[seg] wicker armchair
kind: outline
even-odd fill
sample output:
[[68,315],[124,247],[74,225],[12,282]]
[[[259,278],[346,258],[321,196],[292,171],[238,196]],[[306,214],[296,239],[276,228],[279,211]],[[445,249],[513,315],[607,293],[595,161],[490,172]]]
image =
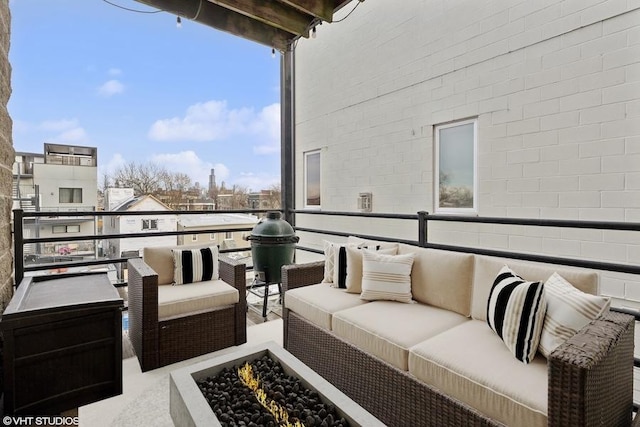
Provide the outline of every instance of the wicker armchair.
[[[159,282],[159,274],[141,259],[128,259],[128,305],[130,338],[143,372],[228,347],[246,343],[246,292],[245,265],[220,255],[219,262],[220,279],[237,289],[239,296],[238,303],[204,310],[198,310],[188,314],[159,318],[158,290]],[[162,272],[160,284],[162,285]]]

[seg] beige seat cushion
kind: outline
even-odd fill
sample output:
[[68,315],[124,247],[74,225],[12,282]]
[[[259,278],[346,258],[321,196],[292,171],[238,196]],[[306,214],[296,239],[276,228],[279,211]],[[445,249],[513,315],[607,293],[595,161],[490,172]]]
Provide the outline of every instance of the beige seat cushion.
[[333,316],[332,327],[335,334],[364,351],[374,355],[403,370],[408,370],[408,349],[418,343],[436,335],[452,327],[468,321],[466,317],[453,312],[419,303],[408,304],[392,301],[375,301],[365,305],[337,312]]
[[431,249],[426,249],[401,243],[398,254],[415,253],[414,262],[411,274],[412,289],[411,290],[413,299],[417,301],[456,312],[469,317],[471,308],[472,283],[474,264],[474,255]]
[[199,282],[186,285],[162,285],[158,286],[158,318],[164,319],[202,312],[208,311],[216,308],[235,304],[239,302],[239,294],[238,290],[221,280]]
[[331,330],[331,320],[333,313],[345,309],[362,305],[368,302],[361,300],[359,295],[348,293],[344,290],[335,288],[326,283],[321,283],[315,285],[307,286],[295,289],[289,290],[285,293],[284,303],[286,307],[314,324],[327,330]]
[[485,322],[472,320],[412,347],[409,354],[409,371],[419,379],[431,385],[449,395],[475,408],[489,417],[512,427],[520,426],[524,427],[547,426],[547,370],[546,359],[539,355],[529,364],[524,364],[513,357],[497,335],[488,326]]
[[593,270],[565,267],[558,265],[534,263],[486,256],[476,256],[473,283],[473,290],[471,315],[473,319],[486,321],[487,302],[492,285],[500,269],[505,265],[509,266],[513,271],[527,281],[539,281],[546,282],[553,273],[557,272],[579,290],[594,295],[598,293],[599,287],[599,278],[597,273]]

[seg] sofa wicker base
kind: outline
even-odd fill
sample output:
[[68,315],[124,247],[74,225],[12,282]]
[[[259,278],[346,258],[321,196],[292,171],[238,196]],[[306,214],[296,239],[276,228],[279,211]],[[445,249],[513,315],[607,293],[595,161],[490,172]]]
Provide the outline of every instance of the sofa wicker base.
[[327,331],[314,325],[290,310],[286,310],[286,321],[288,325],[288,337],[285,342],[285,348],[376,417],[389,426],[431,426],[435,427],[452,426],[504,426],[485,417],[469,406],[446,396],[428,385],[421,382],[411,375],[381,360],[362,351]]

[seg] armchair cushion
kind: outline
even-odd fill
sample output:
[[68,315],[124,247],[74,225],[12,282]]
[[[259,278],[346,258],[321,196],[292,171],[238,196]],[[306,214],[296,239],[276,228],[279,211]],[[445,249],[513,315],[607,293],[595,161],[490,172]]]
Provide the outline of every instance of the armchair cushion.
[[164,285],[158,286],[158,318],[162,320],[169,318],[208,311],[220,307],[232,305],[239,302],[239,295],[238,290],[221,280],[215,280],[190,284],[189,286],[178,286]]
[[218,256],[218,250],[217,246],[212,246],[198,249],[172,249],[174,272],[174,283],[178,285],[204,281],[215,280],[219,279]]

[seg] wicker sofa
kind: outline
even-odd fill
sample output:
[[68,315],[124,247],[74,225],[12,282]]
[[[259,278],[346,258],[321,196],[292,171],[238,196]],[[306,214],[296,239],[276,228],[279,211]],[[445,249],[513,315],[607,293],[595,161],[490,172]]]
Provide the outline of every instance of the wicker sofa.
[[357,294],[350,294],[321,282],[324,276],[324,262],[284,266],[283,275],[284,306],[284,347],[385,423],[394,426],[629,426],[632,421],[634,319],[630,316],[606,311],[553,351],[547,360],[539,354],[528,365],[516,360],[486,322],[486,301],[495,275],[505,263],[528,280],[544,280],[556,271],[585,293],[597,293],[598,275],[590,271],[401,245],[399,253],[416,253],[411,273],[411,289],[416,305],[387,301],[362,301]]
[[[222,255],[218,257],[219,279],[186,285],[172,286],[173,276],[173,260],[171,247],[144,248],[143,259],[128,259],[128,305],[130,338],[142,370],[146,371],[228,347],[246,343],[246,266]],[[196,248],[199,246],[188,246],[179,248]]]

